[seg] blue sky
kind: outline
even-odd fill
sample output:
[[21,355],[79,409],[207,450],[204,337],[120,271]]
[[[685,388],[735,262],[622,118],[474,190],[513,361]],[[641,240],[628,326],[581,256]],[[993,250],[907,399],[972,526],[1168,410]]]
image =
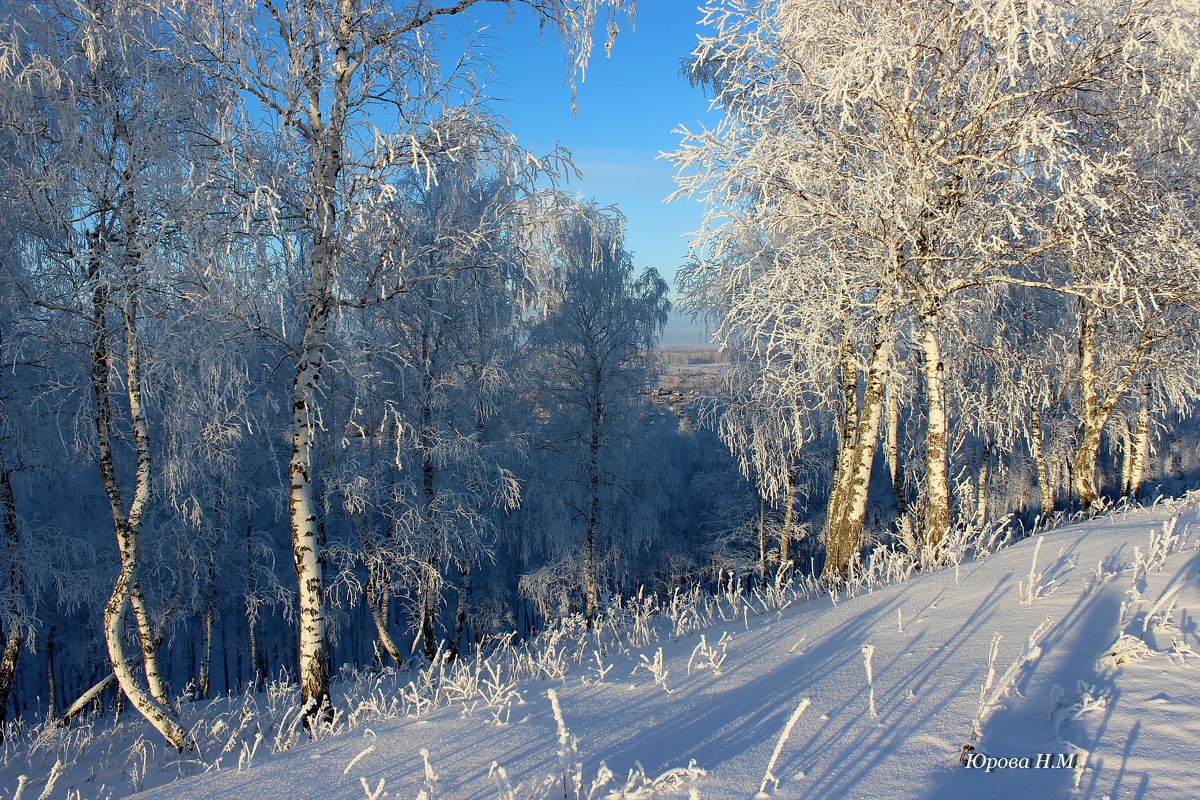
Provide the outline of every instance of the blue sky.
[[[662,202],[675,189],[673,166],[659,154],[679,148],[680,136],[672,131],[682,124],[694,130],[702,123],[715,124],[718,115],[708,110],[708,100],[679,76],[680,61],[691,51],[702,28],[697,24],[700,16],[694,0],[640,0],[633,30],[624,25],[609,59],[605,59],[601,40],[597,40],[593,58],[578,91],[578,115],[572,116],[570,90],[564,83],[563,52],[551,32],[540,38],[531,14],[517,12],[505,26],[492,28],[494,51],[488,55],[496,73],[488,93],[498,101],[494,107],[506,118],[521,145],[538,153],[560,144],[571,151],[584,178],[570,183],[568,187],[603,205],[616,204],[627,217],[626,244],[639,268],[654,267],[674,286],[675,269],[686,260],[688,235],[699,227],[702,209],[695,201]],[[664,336],[664,345],[700,345],[707,340],[701,329],[675,317]],[[500,8],[482,11],[475,19],[500,26],[507,15]]]

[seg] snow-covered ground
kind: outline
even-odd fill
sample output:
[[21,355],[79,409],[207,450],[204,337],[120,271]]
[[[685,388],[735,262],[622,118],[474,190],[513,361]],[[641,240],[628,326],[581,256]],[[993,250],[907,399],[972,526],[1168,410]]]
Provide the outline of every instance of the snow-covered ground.
[[[881,588],[829,596],[809,581],[751,594],[735,587],[718,597],[684,593],[664,602],[637,598],[611,606],[593,631],[568,618],[529,643],[500,641],[486,658],[437,663],[415,671],[350,674],[338,684],[337,733],[310,743],[299,724],[294,687],[278,683],[261,693],[182,705],[200,752],[179,757],[134,713],[94,718],[71,726],[10,730],[0,753],[0,797],[119,798],[146,786],[144,797],[190,800],[204,798],[424,798],[521,800],[626,797],[934,798],[997,797],[1191,798],[1197,774],[1190,753],[1200,739],[1198,661],[1200,492],[1191,498],[1050,531],[992,555]],[[988,534],[955,544],[959,553],[991,540]]]
[[[994,555],[835,603],[827,597],[650,646],[615,659],[601,681],[594,670],[575,669],[563,680],[525,684],[509,724],[496,724],[489,713],[459,705],[441,707],[420,720],[393,720],[256,761],[251,769],[213,771],[138,796],[173,800],[397,797],[528,798],[539,782],[554,781],[554,797],[564,797],[563,764],[581,763],[584,798],[602,762],[618,776],[595,794],[606,798],[639,763],[651,779],[634,781],[645,797],[750,798],[760,791],[768,765],[778,749],[766,795],[783,798],[1194,798],[1198,776],[1193,755],[1200,738],[1200,597],[1197,500],[1191,500],[1075,525],[1012,546]],[[548,694],[553,690],[578,753],[562,744]],[[968,769],[959,763],[977,717],[980,730]],[[875,715],[872,711],[863,646],[871,647]],[[652,794],[653,778],[695,761],[695,771],[668,776]],[[782,742],[780,736],[799,704],[810,701]],[[658,680],[653,665],[660,646],[663,658]],[[495,762],[515,789],[509,796]],[[1074,752],[1082,769],[1063,763]],[[437,779],[427,777],[422,749]]]

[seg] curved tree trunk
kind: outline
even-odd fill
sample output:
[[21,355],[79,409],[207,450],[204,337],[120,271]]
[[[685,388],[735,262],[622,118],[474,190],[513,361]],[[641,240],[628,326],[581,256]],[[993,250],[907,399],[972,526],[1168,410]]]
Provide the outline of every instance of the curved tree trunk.
[[[136,256],[128,245],[125,259],[127,296],[121,314],[126,352],[124,385],[129,406],[136,458],[133,495],[127,508],[117,479],[114,454],[111,443],[115,416],[110,400],[109,385],[111,362],[105,321],[109,303],[108,289],[99,275],[99,255],[94,256],[87,275],[92,284],[93,322],[90,374],[96,404],[94,421],[96,426],[98,458],[102,481],[110,505],[120,560],[120,571],[104,613],[104,632],[114,673],[123,691],[137,710],[180,752],[195,748],[190,736],[179,724],[169,706],[157,659],[158,640],[137,581],[141,555],[140,536],[144,514],[150,498],[151,460],[149,429],[142,402],[142,382],[137,323],[137,304],[131,276],[136,272]],[[124,650],[125,609],[136,602],[141,659],[149,690],[143,689],[135,674],[136,664],[129,659]]]
[[399,648],[389,630],[388,622],[391,594],[385,566],[382,562],[373,527],[374,522],[372,510],[368,508],[364,513],[350,513],[350,517],[359,534],[360,547],[367,560],[367,578],[364,597],[373,621],[378,641],[393,662],[396,667],[402,667],[403,657]]
[[[123,563],[112,593],[104,608],[104,634],[114,675],[124,693],[135,707],[171,745],[181,752],[193,750],[194,745],[189,734],[178,722],[170,709],[158,703],[140,684],[135,673],[136,662],[128,658],[124,648],[125,620],[125,610],[129,602],[131,579],[136,570],[137,562],[123,557]],[[130,539],[127,531],[122,538]]]

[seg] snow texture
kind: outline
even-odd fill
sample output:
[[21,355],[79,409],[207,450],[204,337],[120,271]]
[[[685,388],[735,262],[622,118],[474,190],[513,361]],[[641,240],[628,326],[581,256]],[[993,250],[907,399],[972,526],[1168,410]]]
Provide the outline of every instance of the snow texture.
[[[609,770],[617,776],[593,796],[632,797],[749,798],[765,783],[766,796],[784,798],[999,798],[1026,797],[1194,798],[1194,763],[1189,754],[1200,740],[1200,631],[1200,559],[1194,530],[1200,521],[1194,499],[1045,532],[1037,567],[1057,590],[1026,604],[1020,590],[1038,543],[1026,539],[992,556],[835,603],[827,597],[708,631],[651,645],[618,659],[602,682],[577,669],[561,680],[526,684],[511,724],[497,725],[456,705],[437,709],[420,720],[393,721],[255,761],[252,770],[209,772],[138,796],[173,800],[397,797],[494,798],[581,795]],[[1081,768],[964,768],[962,751],[977,716],[982,724],[972,762],[1079,753]],[[726,643],[719,669],[687,669],[697,648],[718,640]],[[662,669],[671,674],[669,695],[644,663],[657,661],[661,645]],[[864,680],[864,646],[871,647],[871,680]],[[872,686],[879,717],[867,711]],[[534,786],[556,787],[556,794],[535,793]],[[988,655],[998,633],[999,645],[992,665]],[[561,708],[561,728],[551,702]]]

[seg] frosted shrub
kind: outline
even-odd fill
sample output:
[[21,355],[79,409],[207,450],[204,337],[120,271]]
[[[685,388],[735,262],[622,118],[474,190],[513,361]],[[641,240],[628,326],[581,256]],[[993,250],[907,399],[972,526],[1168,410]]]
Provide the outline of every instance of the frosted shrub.
[[707,773],[692,762],[685,768],[670,769],[653,779],[647,777],[640,765],[629,772],[623,784],[614,784],[615,775],[602,761],[597,768],[595,777],[589,781],[584,774],[584,767],[579,757],[578,740],[568,731],[556,691],[547,691],[556,725],[559,767],[556,773],[513,786],[504,767],[495,762],[491,764],[489,774],[495,782],[497,800],[635,800],[680,795]]
[[696,670],[711,669],[717,676],[722,674],[720,669],[727,657],[727,648],[732,637],[726,630],[715,645],[711,646],[706,642],[706,636],[702,634],[699,642],[693,650],[688,662],[687,671],[690,676],[694,665]]
[[869,712],[872,717],[877,717],[878,715],[876,708],[874,687],[873,684],[873,669],[872,662],[874,647],[869,644],[864,644],[861,648],[863,659],[869,697]]
[[653,660],[649,659],[646,655],[642,654],[639,657],[641,661],[630,674],[635,675],[639,669],[643,669],[647,671],[652,675],[655,685],[660,687],[668,694],[672,694],[671,690],[667,687],[666,680],[669,674],[669,670],[665,667],[664,662],[663,651],[661,647],[656,650]]
[[1038,559],[1043,542],[1045,536],[1039,535],[1037,537],[1028,575],[1026,580],[1019,583],[1019,594],[1022,605],[1031,606],[1036,599],[1053,593],[1054,580],[1046,580],[1044,574],[1036,571]]
[[985,676],[980,690],[977,713],[971,723],[967,743],[962,746],[961,760],[964,764],[982,738],[983,724],[1000,701],[1013,687],[1018,676],[1026,665],[1033,665],[1041,655],[1041,641],[1053,622],[1052,618],[1048,617],[1029,635],[1023,652],[997,680],[996,673],[996,661],[1002,636],[998,633],[994,635],[989,651]]

